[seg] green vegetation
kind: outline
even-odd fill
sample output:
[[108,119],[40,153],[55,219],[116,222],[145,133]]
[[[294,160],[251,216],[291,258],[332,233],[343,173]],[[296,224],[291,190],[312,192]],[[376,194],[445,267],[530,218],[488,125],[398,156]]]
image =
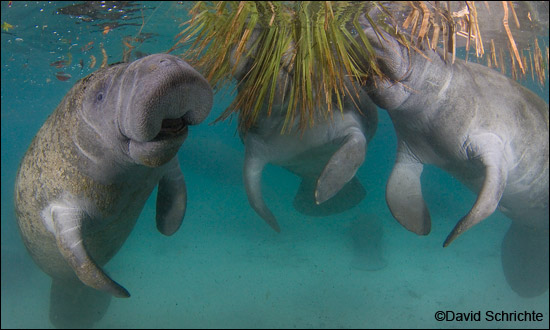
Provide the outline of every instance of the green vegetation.
[[[243,60],[251,61],[250,69],[240,81],[238,94],[232,103],[216,121],[223,120],[237,112],[239,116],[239,129],[244,132],[251,127],[267,103],[267,116],[271,115],[279,72],[285,69],[289,74],[288,88],[282,88],[289,95],[283,95],[284,101],[278,100],[279,104],[288,104],[282,133],[290,131],[297,123],[301,131],[316,124],[314,114],[331,117],[335,111],[341,111],[344,97],[357,91],[347,89],[344,79],[350,79],[362,84],[366,77],[373,75],[384,78],[377,65],[374,52],[358,21],[364,18],[381,38],[382,29],[413,51],[419,51],[421,43],[433,49],[441,46],[450,57],[446,60],[454,63],[457,38],[465,38],[467,55],[472,43],[477,58],[481,59],[485,53],[478,21],[489,17],[479,18],[475,2],[429,2],[423,1],[389,2],[367,1],[299,1],[295,2],[277,1],[197,1],[190,11],[192,18],[185,24],[185,29],[178,34],[176,43],[168,53],[184,44],[191,44],[183,57],[199,70],[216,90],[231,81],[237,67]],[[496,48],[492,39],[485,41],[491,47],[485,58],[489,67],[499,67],[504,74],[508,62],[504,61],[503,47],[508,48],[511,74],[516,80],[525,77],[528,69],[543,85],[548,67],[548,46],[545,57],[535,38],[532,49],[518,49],[508,24],[508,17],[514,17],[517,28],[520,23],[513,7],[504,2],[502,24],[508,45]],[[528,11],[519,20],[531,20],[533,15]],[[488,6],[486,1],[477,6]]]
[[[346,76],[361,82],[368,75],[375,74],[381,76],[374,60],[374,52],[358,22],[360,14],[365,16],[373,26],[390,29],[386,24],[373,22],[368,12],[375,8],[384,13],[384,8],[375,2],[357,2],[339,1],[336,5],[329,1],[323,2],[312,1],[294,2],[197,2],[191,11],[192,17],[187,28],[180,33],[178,44],[193,40],[190,50],[183,56],[205,75],[215,89],[230,81],[239,62],[249,57],[253,58],[251,69],[240,83],[239,92],[234,101],[218,120],[223,120],[233,113],[238,111],[241,128],[245,130],[252,127],[266,99],[269,106],[267,115],[271,114],[277,76],[284,65],[288,72],[293,72],[289,95],[284,96],[288,103],[283,131],[293,128],[295,117],[299,120],[300,130],[314,125],[314,112],[318,109],[326,109],[326,115],[332,116],[334,103],[341,112],[343,95],[355,92],[347,89],[343,81]],[[254,31],[259,34],[255,40],[250,39]],[[236,63],[232,66],[231,55]]]

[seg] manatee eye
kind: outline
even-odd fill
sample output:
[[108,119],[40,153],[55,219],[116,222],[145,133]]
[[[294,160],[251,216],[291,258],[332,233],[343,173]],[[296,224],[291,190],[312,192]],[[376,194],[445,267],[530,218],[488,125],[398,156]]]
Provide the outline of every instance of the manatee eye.
[[102,101],[103,99],[103,93],[98,93],[97,96],[97,101]]

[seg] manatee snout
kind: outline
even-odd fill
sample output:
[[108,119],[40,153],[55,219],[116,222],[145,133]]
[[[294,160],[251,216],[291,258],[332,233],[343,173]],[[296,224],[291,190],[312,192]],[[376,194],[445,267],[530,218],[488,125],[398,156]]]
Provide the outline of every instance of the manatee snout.
[[164,164],[174,157],[187,135],[189,125],[195,125],[201,123],[209,114],[213,101],[213,91],[204,77],[184,61],[174,56],[165,54],[155,54],[143,58],[130,64],[123,74],[123,86],[131,86],[129,100],[119,110],[119,125],[121,133],[129,140],[129,151],[131,158],[138,163],[151,167],[155,167]]
[[206,118],[211,109],[213,96],[211,88],[206,80],[194,69],[184,61],[174,56],[165,54],[153,54],[132,63],[124,74],[124,80],[132,79],[132,97],[126,108],[122,109],[122,130],[126,136],[132,140],[140,142],[146,142],[174,137],[176,138],[187,133],[187,126],[199,124]]

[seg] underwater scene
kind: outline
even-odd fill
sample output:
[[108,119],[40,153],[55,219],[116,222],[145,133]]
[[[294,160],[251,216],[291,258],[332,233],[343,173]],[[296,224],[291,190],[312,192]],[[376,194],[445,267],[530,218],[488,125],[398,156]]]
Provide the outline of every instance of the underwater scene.
[[1,1],[1,328],[549,328],[548,233],[548,2],[317,2],[55,1],[47,2]]

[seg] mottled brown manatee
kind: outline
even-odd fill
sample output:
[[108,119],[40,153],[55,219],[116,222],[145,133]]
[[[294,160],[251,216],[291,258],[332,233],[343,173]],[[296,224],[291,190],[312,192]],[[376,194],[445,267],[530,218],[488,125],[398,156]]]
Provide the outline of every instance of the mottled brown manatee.
[[425,50],[423,55],[407,49],[388,35],[384,38],[378,38],[368,23],[364,22],[364,31],[375,49],[379,66],[390,79],[371,79],[364,88],[377,105],[388,111],[394,125],[398,142],[396,161],[386,188],[386,201],[394,217],[407,229],[421,235],[428,235],[431,225],[430,216],[422,195],[420,178],[424,164],[432,164],[453,175],[478,195],[473,207],[457,224],[443,245],[448,245],[461,234],[493,213],[498,208],[513,222],[502,244],[502,264],[507,281],[516,292],[523,296],[535,296],[548,290],[549,186],[549,106],[536,95],[514,81],[487,67],[457,59],[454,64],[444,62],[442,51]]
[[186,186],[176,155],[188,132],[188,126],[202,122],[209,113],[213,99],[212,91],[206,80],[187,63],[171,55],[155,54],[130,63],[115,64],[97,71],[77,82],[67,94],[36,135],[22,161],[17,175],[15,191],[15,209],[22,238],[31,256],[41,269],[53,278],[51,292],[50,319],[57,327],[87,327],[102,316],[110,302],[110,296],[129,297],[128,291],[109,277],[102,268],[118,251],[131,232],[146,201],[158,184],[156,225],[163,235],[173,235],[180,227],[186,208]]
[[[321,104],[321,108],[316,109],[313,120],[314,124],[302,130],[299,126],[298,113],[290,127],[283,130],[294,71],[286,62],[290,56],[286,53],[283,57],[282,66],[276,79],[275,94],[270,115],[268,113],[269,103],[265,101],[253,126],[248,130],[239,132],[245,147],[245,155],[243,172],[245,189],[250,205],[275,231],[279,232],[280,228],[275,217],[265,203],[262,192],[261,182],[263,170],[268,163],[280,166],[300,177],[302,181],[294,202],[295,208],[304,214],[313,215],[327,215],[341,212],[358,204],[365,196],[365,191],[355,174],[364,161],[368,143],[374,135],[377,129],[378,117],[376,106],[362,89],[347,79],[344,83],[353,96],[347,95],[343,98],[343,112],[335,110],[332,116],[327,115],[327,104]],[[234,75],[238,81],[244,79],[253,64],[250,57],[236,64],[233,55]],[[257,38],[257,30],[248,42],[247,47]],[[333,100],[333,109],[338,109],[337,101]]]

